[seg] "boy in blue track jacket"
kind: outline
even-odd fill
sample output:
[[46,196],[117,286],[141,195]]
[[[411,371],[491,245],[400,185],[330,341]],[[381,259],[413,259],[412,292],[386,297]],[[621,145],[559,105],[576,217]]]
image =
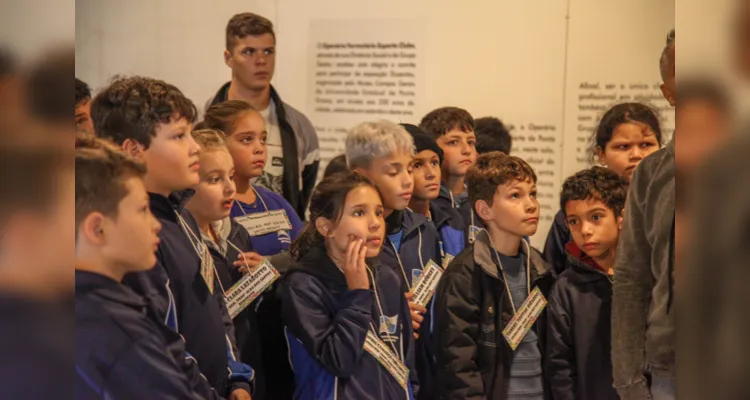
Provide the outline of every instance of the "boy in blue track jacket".
[[382,202],[376,189],[366,178],[356,173],[334,175],[321,181],[313,194],[310,207],[311,220],[292,247],[292,254],[300,261],[285,275],[283,289],[283,312],[297,384],[295,398],[317,400],[327,399],[376,400],[404,399],[413,400],[418,392],[416,372],[414,368],[414,347],[409,306],[400,288],[401,280],[394,270],[378,263],[376,258],[383,244],[385,229]]
[[120,282],[126,273],[151,270],[156,260],[154,252],[159,242],[158,234],[161,225],[148,210],[148,196],[143,183],[146,167],[128,157],[113,145],[92,137],[81,137],[76,140],[76,244],[75,299],[76,321],[75,349],[76,399],[133,399],[138,398],[161,399],[201,399],[191,388],[188,378],[166,348],[168,340],[179,335],[151,316],[144,299]]
[[[378,258],[382,266],[393,269],[401,279],[401,288],[404,293],[412,292],[417,279],[431,260],[439,266],[442,262],[440,255],[440,237],[435,227],[427,217],[408,210],[408,205],[413,196],[414,184],[412,165],[414,160],[414,140],[403,127],[386,121],[380,121],[369,123],[363,123],[352,129],[346,140],[346,157],[350,168],[366,176],[375,184],[382,196],[385,211],[386,231],[386,238]],[[429,321],[425,321],[421,314],[427,312],[423,307],[412,305],[415,312],[413,329],[419,333],[416,352],[418,372],[421,386],[427,391],[419,396],[430,396],[431,378],[434,365],[430,341]]]
[[[179,343],[168,343],[175,357],[190,375],[205,397],[226,396],[249,397],[252,369],[235,361],[230,339],[233,334],[232,325],[221,296],[216,294],[211,257],[202,241],[194,217],[183,207],[193,192],[189,188],[198,183],[198,146],[189,134],[197,113],[195,106],[177,88],[162,81],[140,77],[118,79],[97,95],[92,104],[92,116],[97,135],[111,138],[133,157],[145,161],[148,170],[143,180],[149,193],[150,209],[163,226],[159,234],[161,242],[157,251],[157,266],[152,270],[126,276],[124,282],[147,300],[155,316],[183,337],[186,351],[182,351]],[[205,379],[216,394],[206,388],[200,379]]]

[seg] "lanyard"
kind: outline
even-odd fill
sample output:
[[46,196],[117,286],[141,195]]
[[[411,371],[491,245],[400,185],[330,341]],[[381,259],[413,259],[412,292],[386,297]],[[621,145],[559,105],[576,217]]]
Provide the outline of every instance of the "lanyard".
[[[257,191],[251,184],[250,188],[255,192],[257,200],[259,200],[263,206],[264,210],[264,212],[268,212],[269,210],[265,202],[258,192]],[[244,207],[240,204],[236,202],[235,203],[237,204],[244,215],[247,216],[247,214],[244,209]]]
[[[175,212],[181,226],[183,230],[188,236],[188,238],[196,253],[199,257],[202,264],[208,262],[207,257],[212,257],[208,253],[207,247],[202,241],[192,230],[181,216],[179,213]],[[223,294],[225,293],[224,289],[215,266],[211,258],[211,265],[214,274],[218,282]],[[204,251],[199,250],[199,246],[202,250]]]
[[[492,250],[497,260],[500,271],[502,275],[505,286],[508,293],[514,316],[516,312],[516,307],[509,287],[507,279],[497,251],[493,246]],[[530,256],[528,255],[526,256],[527,262],[527,266],[526,270],[527,274],[527,295],[530,294]],[[526,244],[527,249],[527,253],[529,253],[528,248],[528,244]],[[526,242],[522,238],[522,242]]]
[[[399,266],[408,288],[411,291],[412,287],[406,274],[405,275],[405,270],[400,257],[399,252],[394,243],[388,237],[388,241],[393,249],[397,259]],[[418,255],[421,269],[424,269],[424,264],[421,251],[422,247],[422,237],[421,230],[417,229],[418,235]]]

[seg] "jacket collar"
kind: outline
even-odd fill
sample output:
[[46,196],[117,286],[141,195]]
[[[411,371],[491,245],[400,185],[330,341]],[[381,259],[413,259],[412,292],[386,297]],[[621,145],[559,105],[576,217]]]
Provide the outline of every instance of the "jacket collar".
[[[478,232],[473,247],[473,253],[475,262],[480,265],[481,269],[488,275],[496,279],[501,279],[499,270],[493,259],[492,253],[493,249],[490,239],[488,231],[483,229]],[[532,250],[527,240],[522,238],[521,241],[520,251],[525,254],[527,264],[529,267],[530,278],[532,282],[537,278],[547,273],[549,269],[536,252]]]
[[[303,272],[314,276],[330,287],[345,290],[347,285],[344,273],[340,270],[329,256],[324,246],[320,245],[312,249],[302,257],[296,265],[291,268],[288,273],[297,272]],[[379,262],[377,258],[367,259],[366,263],[372,270],[374,275],[379,266]]]
[[75,270],[75,290],[77,295],[82,295],[91,292],[96,292],[97,296],[104,298],[113,302],[136,308],[142,308],[146,306],[145,300],[130,289],[122,284],[108,277],[88,271]]
[[429,219],[423,215],[414,212],[407,209],[405,210],[394,210],[388,218],[386,218],[386,234],[389,235],[403,231],[403,236],[405,237],[417,230],[423,225],[429,222]]
[[611,278],[598,263],[586,254],[572,241],[570,241],[565,245],[566,257],[571,266],[577,270],[580,274],[580,279],[583,281],[590,281],[599,279],[603,277],[610,279]]
[[192,189],[188,189],[178,192],[174,192],[167,197],[162,196],[162,195],[149,192],[149,199],[151,212],[159,219],[165,219],[173,222],[177,221],[176,213],[182,212],[186,203],[196,192]]

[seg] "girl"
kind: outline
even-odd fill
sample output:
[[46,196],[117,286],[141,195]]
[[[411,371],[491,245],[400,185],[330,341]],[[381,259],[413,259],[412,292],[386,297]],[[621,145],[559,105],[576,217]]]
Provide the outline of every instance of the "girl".
[[[661,147],[662,139],[662,133],[657,112],[648,106],[640,103],[621,103],[610,108],[602,117],[599,124],[592,137],[591,159],[593,164],[597,163],[612,170],[620,176],[629,181],[638,163],[650,154],[656,151]],[[564,214],[561,209],[556,216],[547,238],[544,249],[544,257],[558,275],[565,269],[566,257],[564,247],[571,239],[566,223]]]
[[[302,227],[302,222],[291,205],[280,195],[265,188],[251,183],[261,176],[267,159],[265,122],[260,114],[243,101],[232,100],[210,106],[206,111],[203,121],[197,126],[219,130],[226,133],[226,147],[234,163],[236,192],[230,216],[244,227],[250,238],[252,248],[262,256],[268,256],[274,266],[282,273],[292,261],[288,254],[288,249],[292,241],[297,238]],[[278,285],[274,284],[258,301],[258,320],[263,322],[261,338],[264,347],[263,364],[268,375],[275,377],[268,381],[268,399],[290,399],[294,391],[294,376],[288,361],[288,350],[280,317],[281,305],[276,293]]]
[[353,172],[336,174],[326,178],[315,188],[310,205],[310,221],[292,248],[292,254],[299,261],[284,277],[283,316],[290,345],[290,355],[297,378],[296,399],[414,399],[416,372],[413,368],[414,348],[409,307],[401,291],[400,277],[391,268],[379,268],[374,260],[380,252],[385,233],[382,201],[378,191],[367,179]]
[[[200,156],[199,183],[195,188],[195,195],[191,197],[186,206],[196,220],[204,243],[208,246],[214,265],[214,293],[223,300],[230,288],[242,278],[243,274],[258,266],[263,258],[252,250],[250,239],[243,227],[229,218],[236,191],[234,181],[234,167],[232,159],[226,147],[224,134],[214,129],[193,130],[192,136],[201,148]],[[224,322],[234,325],[234,334],[231,340],[236,340],[236,349],[242,362],[250,364],[255,371],[253,399],[266,399],[265,385],[266,375],[263,367],[261,338],[259,334],[260,328],[255,310],[258,299],[246,307],[231,321]]]

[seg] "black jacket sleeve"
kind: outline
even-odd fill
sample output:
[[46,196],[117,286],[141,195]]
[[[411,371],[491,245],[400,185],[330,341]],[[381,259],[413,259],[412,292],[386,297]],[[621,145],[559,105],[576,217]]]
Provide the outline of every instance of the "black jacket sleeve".
[[545,371],[549,380],[554,400],[575,400],[575,385],[576,367],[570,316],[570,302],[564,288],[559,284],[565,281],[560,281],[553,288],[549,297],[547,312],[547,350],[545,355],[546,363]]
[[570,233],[566,223],[565,217],[562,210],[556,214],[547,237],[544,248],[543,255],[544,260],[548,263],[557,277],[566,268],[566,259],[565,246],[570,240]]
[[447,400],[486,399],[484,385],[480,369],[476,362],[478,348],[476,341],[480,325],[480,305],[473,292],[472,283],[468,278],[458,274],[448,272],[442,278],[439,284],[437,292],[435,342],[437,378],[436,393],[438,398]]
[[355,370],[364,352],[364,343],[371,319],[373,293],[368,290],[351,290],[345,295],[340,308],[332,318],[322,300],[322,293],[325,289],[317,280],[306,274],[296,273],[287,276],[282,296],[282,315],[288,329],[303,345],[307,351],[337,377],[346,378]]

